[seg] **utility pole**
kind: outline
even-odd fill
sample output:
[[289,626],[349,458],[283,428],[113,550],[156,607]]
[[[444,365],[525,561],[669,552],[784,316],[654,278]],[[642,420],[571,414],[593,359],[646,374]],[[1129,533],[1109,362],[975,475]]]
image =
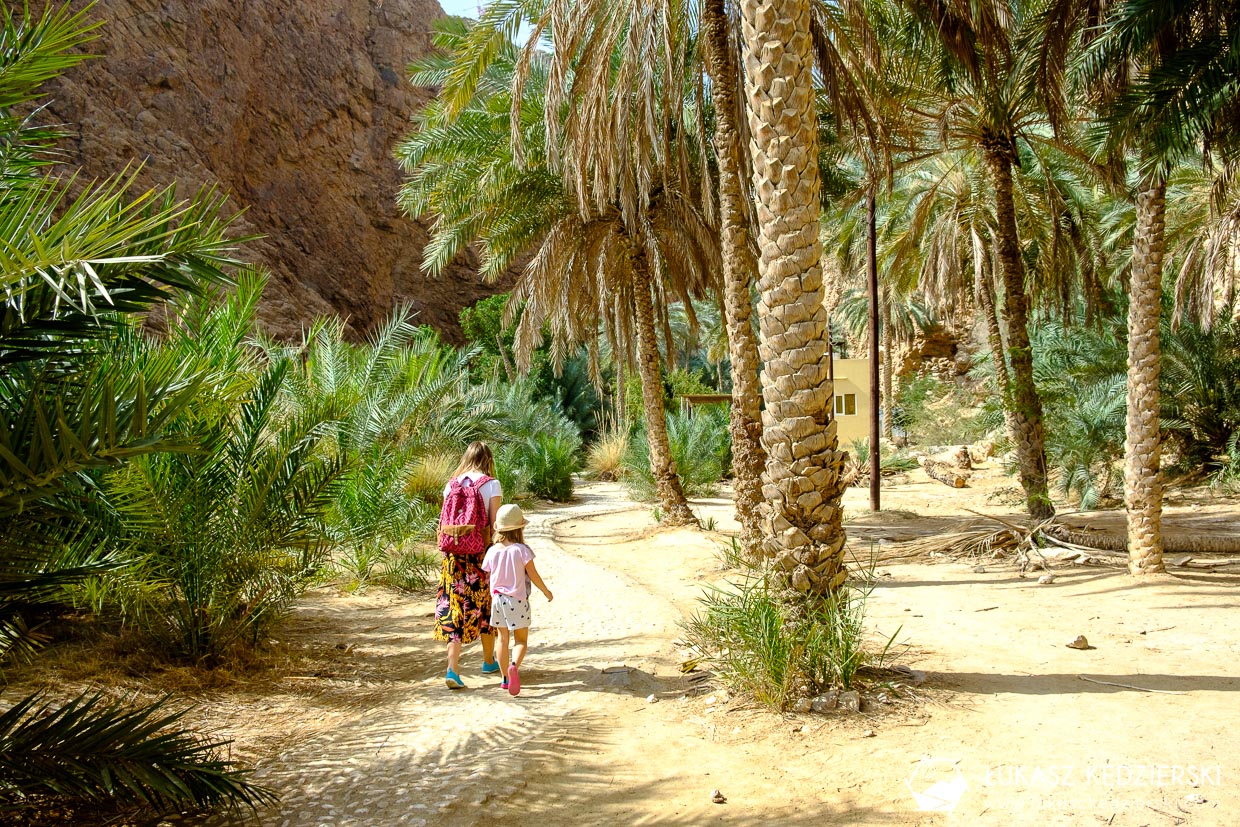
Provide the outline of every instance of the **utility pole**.
[[869,445],[870,485],[870,511],[881,511],[881,486],[879,441],[880,437],[880,419],[881,393],[879,367],[879,344],[880,340],[879,319],[879,300],[876,245],[876,184],[872,179],[867,196],[867,260],[869,303],[870,359],[870,430]]

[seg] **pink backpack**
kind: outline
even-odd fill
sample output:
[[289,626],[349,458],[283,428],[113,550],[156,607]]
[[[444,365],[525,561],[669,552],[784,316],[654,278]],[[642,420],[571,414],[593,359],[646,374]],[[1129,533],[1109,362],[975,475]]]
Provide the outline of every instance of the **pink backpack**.
[[484,475],[475,481],[463,476],[450,480],[449,491],[442,506],[438,535],[438,547],[443,554],[471,555],[482,555],[490,544],[490,533],[487,529],[489,522],[487,504],[482,500],[481,487],[493,478]]

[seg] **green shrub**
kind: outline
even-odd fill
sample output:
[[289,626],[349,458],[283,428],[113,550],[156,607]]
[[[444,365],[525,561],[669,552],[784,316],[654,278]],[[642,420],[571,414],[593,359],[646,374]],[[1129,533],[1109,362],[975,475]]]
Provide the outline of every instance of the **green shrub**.
[[276,403],[289,368],[286,361],[276,361],[259,375],[247,400],[239,406],[201,404],[177,421],[178,430],[200,448],[192,452],[166,453],[141,457],[105,479],[102,490],[118,514],[124,532],[115,540],[130,562],[122,577],[136,588],[119,588],[118,597],[137,601],[127,612],[166,653],[199,662],[220,656],[235,642],[254,642],[285,613],[321,562],[325,548],[319,520],[331,505],[331,489],[346,467],[319,449],[323,434],[318,421],[274,418]]
[[407,592],[417,592],[428,588],[437,579],[442,558],[438,551],[433,548],[416,547],[399,549],[386,555],[372,575],[372,582]]
[[574,433],[538,433],[512,445],[503,452],[504,460],[525,490],[537,497],[562,502],[570,500],[573,492],[572,475],[579,466],[578,454],[582,440]]
[[867,648],[863,627],[868,588],[845,587],[836,595],[812,605],[792,607],[771,587],[770,575],[734,553],[726,558],[729,565],[742,568],[742,576],[723,587],[712,588],[699,599],[703,608],[684,625],[689,642],[717,672],[721,680],[734,692],[747,694],[764,705],[782,709],[798,690],[814,694],[833,688],[852,689],[859,670],[866,666],[882,667],[894,636],[877,653]]
[[[717,412],[703,411],[689,414],[670,414],[667,418],[668,437],[672,456],[686,495],[690,497],[708,496],[714,492],[726,469],[730,468],[730,439],[725,416]],[[656,500],[654,480],[650,467],[649,447],[645,430],[641,429],[630,439],[624,462],[624,481],[633,497],[645,501]]]

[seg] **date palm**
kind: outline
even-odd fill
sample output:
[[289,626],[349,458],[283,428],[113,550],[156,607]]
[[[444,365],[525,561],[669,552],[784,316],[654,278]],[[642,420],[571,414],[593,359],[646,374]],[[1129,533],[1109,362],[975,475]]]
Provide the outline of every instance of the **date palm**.
[[1063,121],[1065,73],[1071,52],[1086,43],[1077,67],[1082,95],[1097,105],[1103,125],[1101,151],[1115,155],[1127,149],[1136,151],[1136,184],[1132,188],[1136,209],[1129,287],[1127,418],[1125,460],[1125,501],[1128,517],[1129,571],[1135,575],[1163,572],[1162,551],[1159,410],[1160,328],[1168,178],[1172,165],[1204,143],[1233,165],[1240,156],[1240,95],[1233,80],[1240,72],[1240,56],[1234,42],[1240,33],[1240,12],[1234,3],[1211,0],[1172,4],[1150,3],[1097,4],[1072,0],[1057,0],[1044,16],[1041,85],[1057,122]]
[[[28,610],[64,604],[66,586],[117,568],[120,561],[106,550],[116,518],[99,500],[98,484],[105,471],[154,453],[191,447],[167,433],[169,424],[194,401],[205,378],[172,358],[136,363],[116,353],[115,343],[136,325],[135,316],[165,300],[228,282],[230,240],[220,200],[206,192],[191,201],[178,201],[172,189],[143,193],[128,172],[82,188],[48,173],[62,159],[53,151],[60,132],[14,114],[39,103],[40,85],[81,62],[99,24],[66,3],[45,8],[41,14],[0,10],[0,325],[0,656],[34,657],[37,651],[24,619]],[[179,809],[217,804],[258,806],[275,798],[221,758],[222,743],[205,741],[179,723],[182,714],[157,703],[134,707],[103,703],[97,695],[85,694],[62,705],[31,695],[0,712],[0,811],[105,799]]]
[[[435,238],[428,250],[428,269],[441,268],[462,245],[477,237],[482,243],[485,273],[497,274],[522,250],[537,249],[511,294],[510,319],[520,310],[515,342],[518,360],[526,361],[546,329],[550,333],[553,357],[563,359],[580,343],[586,344],[597,371],[599,333],[609,338],[614,355],[635,355],[642,386],[652,465],[665,523],[694,522],[675,470],[667,442],[657,330],[673,297],[685,302],[703,294],[717,268],[718,252],[712,228],[694,194],[701,188],[689,150],[679,143],[634,139],[640,155],[627,158],[619,148],[604,160],[571,151],[582,124],[569,120],[562,135],[548,126],[547,110],[561,111],[557,96],[582,94],[581,90],[550,83],[555,68],[547,56],[521,56],[509,43],[486,57],[486,68],[470,81],[474,99],[455,109],[460,80],[455,78],[478,38],[491,37],[487,14],[475,28],[445,23],[437,41],[456,55],[423,65],[418,81],[446,86],[440,98],[419,115],[419,130],[403,144],[398,154],[411,175],[401,203],[413,214],[436,213]],[[630,94],[636,106],[646,98]]]
[[840,451],[831,412],[830,354],[827,346],[819,222],[821,180],[818,167],[818,129],[813,81],[814,63],[811,38],[812,12],[810,0],[740,0],[745,81],[758,225],[761,356],[763,360],[764,442],[769,455],[764,476],[764,550],[787,573],[795,590],[810,595],[827,595],[842,586],[846,576],[843,561],[844,534],[840,503],[845,452]]
[[1038,128],[1045,119],[1029,83],[1031,52],[1016,46],[1023,32],[1032,26],[1031,9],[1025,4],[1002,0],[981,3],[885,6],[874,16],[884,42],[894,45],[902,60],[896,87],[913,115],[927,125],[927,140],[937,140],[947,149],[978,151],[987,171],[993,198],[994,238],[1003,288],[1002,311],[1006,322],[1011,375],[1006,400],[1014,432],[1020,478],[1030,515],[1039,520],[1054,515],[1048,488],[1042,406],[1033,377],[1033,363],[1029,337],[1030,285],[1017,224],[1016,176],[1029,143],[1046,138]]

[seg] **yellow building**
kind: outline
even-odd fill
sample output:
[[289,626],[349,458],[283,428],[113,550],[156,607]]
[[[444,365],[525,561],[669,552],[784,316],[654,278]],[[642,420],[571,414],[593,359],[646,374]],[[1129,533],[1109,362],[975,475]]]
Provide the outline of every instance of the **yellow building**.
[[869,438],[870,391],[870,359],[848,359],[834,358],[833,363],[834,387],[834,410],[839,444],[842,449],[849,449],[854,440]]
[[[849,451],[853,442],[859,439],[868,439],[871,384],[869,370],[869,359],[848,359],[834,358],[833,363],[834,387],[834,416],[837,423],[837,434],[839,447]],[[729,394],[685,394],[680,397],[683,413],[697,406],[711,404],[727,404],[731,398]]]

